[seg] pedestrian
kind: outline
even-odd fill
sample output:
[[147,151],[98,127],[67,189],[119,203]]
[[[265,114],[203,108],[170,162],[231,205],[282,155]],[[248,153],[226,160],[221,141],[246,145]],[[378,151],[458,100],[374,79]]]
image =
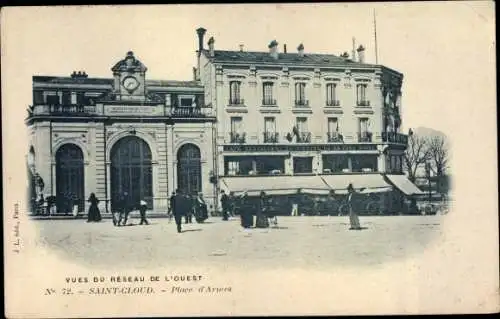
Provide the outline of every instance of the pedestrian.
[[236,200],[234,193],[235,192],[230,192],[229,195],[229,207],[228,214],[229,212],[229,217],[233,217],[235,216]]
[[128,192],[125,191],[121,197],[120,199],[120,203],[119,207],[120,207],[119,217],[117,222],[117,226],[125,226],[127,222],[129,213],[131,208]]
[[248,199],[248,195],[246,191],[240,196],[239,201],[239,211],[241,222],[241,226],[246,229],[254,226],[253,215],[250,209],[249,210]]
[[264,191],[261,191],[260,195],[258,208],[257,212],[256,225],[257,228],[268,228],[269,226],[269,221],[267,217],[268,203],[268,201],[266,195]]
[[359,218],[356,212],[357,209],[356,204],[358,200],[358,194],[354,189],[353,185],[349,184],[347,188],[348,193],[347,202],[347,203],[349,210],[350,230],[360,230],[362,229],[360,225]]
[[142,200],[141,199],[139,208],[141,220],[140,223],[140,225],[143,225],[144,222],[147,225],[149,225],[149,223],[146,218],[147,205],[146,201]]
[[229,219],[228,211],[230,207],[229,206],[229,198],[227,194],[226,195],[224,190],[222,190],[221,193],[221,201],[223,220],[226,221]]
[[208,219],[208,212],[207,205],[205,201],[201,192],[199,192],[198,195],[196,205],[196,222],[201,223]]
[[98,206],[99,201],[97,197],[96,197],[94,193],[91,193],[88,202],[90,202],[90,205],[88,213],[88,217],[87,222],[98,222],[102,220],[101,215]]
[[169,219],[169,223],[170,223],[174,214],[173,214],[175,198],[176,194],[174,190],[169,198],[169,206],[168,210],[167,215]]
[[185,216],[185,224],[192,223],[193,208],[194,208],[193,204],[193,200],[191,195],[187,194],[185,194],[183,202],[184,202],[184,209],[183,209]]
[[183,208],[184,210],[183,203],[183,197],[179,190],[177,190],[174,197],[171,202],[173,213],[175,220],[177,228],[177,232],[180,233],[182,232],[182,222]]

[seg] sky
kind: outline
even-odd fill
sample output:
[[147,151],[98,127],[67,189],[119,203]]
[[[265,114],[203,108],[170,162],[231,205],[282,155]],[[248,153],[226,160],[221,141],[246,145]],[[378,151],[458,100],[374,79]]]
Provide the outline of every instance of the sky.
[[2,78],[3,112],[10,115],[8,123],[15,130],[22,126],[26,107],[32,103],[31,76],[36,75],[68,76],[75,70],[85,70],[90,77],[112,77],[110,68],[131,49],[148,68],[147,78],[154,79],[191,80],[192,68],[196,63],[197,36],[195,30],[201,26],[207,29],[205,44],[210,36],[215,37],[215,49],[238,50],[240,43],[247,50],[266,50],[270,40],[277,39],[281,51],[286,42],[289,53],[295,51],[299,43],[304,43],[305,52],[328,53],[352,52],[352,37],[366,48],[366,62],[375,63],[373,17],[376,12],[379,63],[402,72],[404,76],[402,92],[403,129],[422,126],[439,130],[450,136],[456,129],[468,126],[470,121],[484,119],[485,110],[490,113],[495,105],[495,74],[494,11],[492,2],[465,2],[428,3],[290,4],[122,6],[42,7],[10,8],[2,10]]

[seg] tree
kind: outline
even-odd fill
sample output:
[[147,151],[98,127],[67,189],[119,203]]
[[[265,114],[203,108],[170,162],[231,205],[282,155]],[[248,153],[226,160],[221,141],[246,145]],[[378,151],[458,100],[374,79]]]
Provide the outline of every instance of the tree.
[[406,170],[408,173],[408,177],[411,182],[415,182],[417,172],[418,168],[426,162],[429,157],[428,143],[426,139],[418,136],[410,130],[408,136],[408,144],[404,154],[404,162]]
[[437,183],[437,191],[443,190],[448,187],[441,187],[441,184],[446,182],[446,172],[448,167],[449,153],[448,145],[445,137],[437,135],[435,136],[429,137],[427,144],[428,144],[428,154],[432,169],[435,174]]

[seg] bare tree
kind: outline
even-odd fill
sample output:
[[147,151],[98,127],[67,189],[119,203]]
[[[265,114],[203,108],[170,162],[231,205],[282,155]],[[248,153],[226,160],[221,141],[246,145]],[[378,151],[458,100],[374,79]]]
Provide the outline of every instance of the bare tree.
[[425,163],[429,157],[428,143],[426,139],[418,136],[413,133],[411,128],[408,135],[408,145],[405,151],[404,156],[404,162],[406,170],[408,173],[408,177],[410,181],[415,182],[416,176],[417,171],[419,167]]
[[449,158],[449,153],[448,148],[445,137],[441,136],[433,136],[429,138],[428,143],[429,160],[431,161],[431,166],[434,171],[435,175],[439,177],[446,175],[446,171]]
[[442,191],[446,192],[444,185],[446,178],[446,174],[447,166],[449,158],[449,151],[448,146],[446,142],[446,138],[442,136],[433,136],[428,138],[428,147],[429,159],[431,166],[431,168],[436,177],[437,184],[436,184],[438,194]]

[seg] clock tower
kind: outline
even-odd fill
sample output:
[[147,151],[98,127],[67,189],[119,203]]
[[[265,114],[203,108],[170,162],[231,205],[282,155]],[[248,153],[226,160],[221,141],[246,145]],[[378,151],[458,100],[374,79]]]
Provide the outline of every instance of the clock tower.
[[114,79],[113,91],[115,94],[117,100],[140,101],[144,101],[146,97],[145,75],[147,68],[137,59],[135,57],[133,51],[128,51],[124,59],[115,64],[112,68]]

